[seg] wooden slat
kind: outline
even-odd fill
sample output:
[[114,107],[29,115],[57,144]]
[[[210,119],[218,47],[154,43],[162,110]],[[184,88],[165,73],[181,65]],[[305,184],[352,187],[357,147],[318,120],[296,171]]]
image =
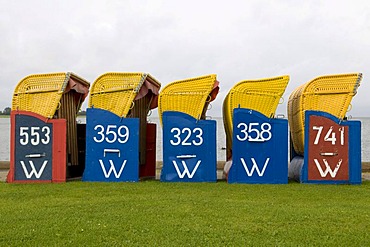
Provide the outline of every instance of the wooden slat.
[[67,123],[67,165],[79,165],[78,156],[77,133],[77,127],[76,118],[77,112],[75,98],[76,96],[79,97],[75,91],[72,90],[62,96],[61,101],[61,105],[58,111],[58,118],[62,118],[66,119]]

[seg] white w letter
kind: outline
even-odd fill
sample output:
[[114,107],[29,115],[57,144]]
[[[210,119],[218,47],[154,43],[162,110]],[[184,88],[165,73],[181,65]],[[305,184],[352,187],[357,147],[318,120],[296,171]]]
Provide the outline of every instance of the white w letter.
[[105,178],[109,178],[112,172],[113,172],[115,177],[118,179],[123,171],[126,164],[127,160],[124,160],[118,173],[117,172],[115,168],[114,164],[112,160],[109,160],[110,164],[110,168],[108,172],[106,170],[103,162],[100,158],[99,161],[104,174]]
[[173,164],[179,177],[179,178],[183,179],[186,174],[190,179],[193,177],[201,162],[201,160],[198,161],[196,165],[191,174],[190,173],[187,166],[185,161],[181,160],[184,170],[182,174],[181,173],[177,164],[175,160],[173,160]]
[[258,175],[258,176],[262,177],[268,164],[269,160],[269,158],[267,158],[263,167],[262,171],[260,171],[256,162],[254,158],[251,158],[252,163],[253,162],[252,168],[249,172],[249,169],[243,158],[240,159],[243,165],[246,172],[249,177],[253,175],[255,169]]
[[24,172],[27,178],[30,179],[35,173],[35,177],[38,179],[40,178],[46,166],[48,161],[46,159],[43,163],[42,166],[38,172],[37,172],[33,162],[34,161],[30,160],[29,163],[31,167],[31,169],[29,173],[28,171],[24,162],[25,161],[20,161],[21,164]]
[[321,177],[326,177],[329,172],[332,178],[336,177],[338,171],[341,165],[342,161],[342,159],[340,159],[336,166],[334,170],[331,170],[331,169],[326,159],[323,159],[324,164],[327,170],[323,171],[321,166],[317,159],[314,159],[314,161],[320,173]]

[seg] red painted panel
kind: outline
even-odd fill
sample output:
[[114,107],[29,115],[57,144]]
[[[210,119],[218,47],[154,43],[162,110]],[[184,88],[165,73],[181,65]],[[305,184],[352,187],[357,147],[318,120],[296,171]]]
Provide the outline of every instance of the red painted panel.
[[[11,121],[10,162],[10,167],[9,172],[7,176],[7,182],[12,183],[14,182],[19,183],[39,183],[62,182],[66,182],[66,119],[49,119],[35,113],[26,111],[11,111]],[[15,120],[17,115],[21,115],[19,114],[30,116],[39,119],[44,122],[53,124],[53,130],[52,157],[53,161],[52,172],[52,180],[15,180],[15,156],[16,132],[15,128],[16,124]]]
[[[15,111],[11,111],[11,116],[10,122],[11,120],[10,146],[10,168],[7,177],[7,182],[10,183],[14,182],[15,162],[15,122],[15,116],[16,112]],[[18,111],[17,112],[18,114]]]
[[147,178],[155,178],[156,174],[156,124],[151,123],[147,123],[147,127],[146,146],[146,163],[142,165],[139,165],[139,177],[142,178],[146,177]]
[[64,119],[53,120],[53,160],[52,181],[55,182],[65,182],[66,180],[66,137],[66,120]]
[[327,118],[320,116],[310,116],[309,123],[308,171],[308,180],[349,180],[349,156],[348,158],[349,149],[348,142],[349,138],[348,133],[349,129],[348,126],[342,126]]

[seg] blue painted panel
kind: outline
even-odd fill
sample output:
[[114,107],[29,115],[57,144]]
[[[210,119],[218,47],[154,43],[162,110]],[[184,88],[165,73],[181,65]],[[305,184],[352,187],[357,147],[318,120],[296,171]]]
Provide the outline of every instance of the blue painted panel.
[[52,160],[53,126],[51,123],[47,123],[35,117],[27,115],[17,114],[15,117],[15,169],[14,176],[15,180],[52,180]]
[[94,108],[88,108],[86,119],[86,163],[82,181],[89,181],[120,182],[126,182],[130,181],[134,182],[138,181],[139,177],[138,173],[139,169],[139,119],[133,118],[121,118],[114,114],[105,110]]
[[276,119],[268,118],[259,112],[248,109],[240,108],[235,108],[233,114],[233,128],[232,165],[229,172],[228,179],[228,183],[258,183],[279,184],[288,182],[288,121],[285,119]]
[[305,139],[304,162],[301,175],[301,181],[304,183],[339,184],[361,184],[361,122],[357,120],[341,120],[334,116],[328,113],[319,111],[305,111]]
[[184,113],[172,111],[163,112],[163,165],[160,177],[161,181],[174,182],[215,182],[217,178],[216,140],[216,121],[212,120],[198,120]]

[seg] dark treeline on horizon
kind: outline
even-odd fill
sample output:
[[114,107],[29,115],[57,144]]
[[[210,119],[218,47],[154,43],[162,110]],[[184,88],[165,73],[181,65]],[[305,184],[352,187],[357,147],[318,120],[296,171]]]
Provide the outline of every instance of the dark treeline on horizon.
[[[3,111],[0,111],[0,115],[10,115],[11,111],[11,107],[5,107]],[[86,111],[82,110],[80,110],[78,114],[78,115],[82,116],[80,115],[86,115]]]
[[0,115],[10,115],[11,109],[10,107],[6,107],[6,109],[5,107],[3,111],[0,111]]

